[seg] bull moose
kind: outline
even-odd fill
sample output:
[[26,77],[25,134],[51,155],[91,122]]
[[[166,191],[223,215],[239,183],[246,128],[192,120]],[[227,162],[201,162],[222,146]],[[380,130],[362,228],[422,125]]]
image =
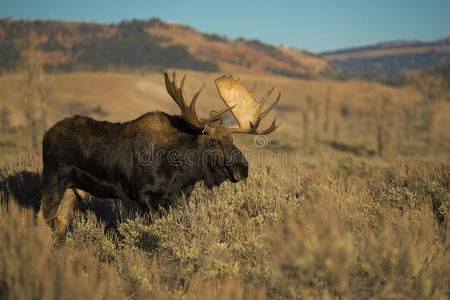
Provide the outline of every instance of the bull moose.
[[[259,135],[272,133],[278,126],[275,118],[267,129],[260,131],[258,127],[266,115],[273,109],[280,99],[281,92],[270,106],[263,110],[264,104],[275,88],[271,88],[261,101],[254,100],[254,88],[249,92],[240,81],[228,76],[223,76],[216,79],[215,83],[226,108],[218,112],[213,112],[208,119],[199,119],[195,107],[195,103],[205,84],[195,93],[190,103],[186,102],[183,89],[186,75],[182,78],[180,86],[177,85],[176,73],[174,70],[171,77],[166,71],[164,75],[167,92],[180,108],[181,116],[173,116],[160,111],[146,113],[134,120],[123,123],[112,123],[78,115],[61,120],[46,132],[43,139],[43,192],[39,216],[54,226],[57,234],[64,234],[71,213],[78,204],[84,191],[98,198],[130,199],[138,202],[144,211],[156,211],[161,207],[167,209],[174,199],[182,195],[189,196],[196,183],[203,180],[208,189],[219,185],[225,181],[237,182],[248,177],[248,164],[244,154],[233,144],[232,133],[242,133]],[[227,128],[219,120],[226,111],[231,111],[239,126],[238,128]],[[194,164],[186,164],[186,153],[194,151],[201,158]],[[159,161],[148,158],[155,153],[159,153]],[[205,155],[212,152],[223,156],[217,160],[215,155]],[[174,149],[179,159],[173,161]],[[151,146],[152,153],[144,152]]]

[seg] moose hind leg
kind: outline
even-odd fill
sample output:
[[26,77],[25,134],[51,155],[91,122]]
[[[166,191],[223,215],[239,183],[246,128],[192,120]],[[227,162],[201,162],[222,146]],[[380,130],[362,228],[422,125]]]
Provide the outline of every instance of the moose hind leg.
[[43,185],[41,202],[40,209],[37,215],[38,219],[44,221],[51,226],[56,215],[57,210],[61,201],[65,188],[62,188],[59,184],[57,167],[52,164],[44,162],[43,175]]
[[65,191],[64,195],[56,213],[56,216],[54,222],[55,230],[58,236],[61,236],[65,233],[68,223],[73,212],[79,205],[79,195],[76,190],[72,188]]
[[43,220],[47,222],[50,226],[52,222],[56,215],[61,199],[61,193],[56,184],[46,184],[43,189],[40,209],[38,213],[38,218]]

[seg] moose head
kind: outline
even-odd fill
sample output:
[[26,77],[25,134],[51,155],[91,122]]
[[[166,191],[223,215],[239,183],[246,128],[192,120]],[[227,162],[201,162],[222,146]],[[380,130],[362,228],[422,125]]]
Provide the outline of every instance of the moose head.
[[[211,154],[203,168],[207,168],[204,180],[208,187],[219,185],[227,179],[233,182],[237,182],[248,177],[248,165],[247,160],[241,151],[234,145],[232,135],[236,133],[242,134],[267,135],[279,127],[275,118],[269,127],[264,130],[259,130],[260,123],[265,117],[277,104],[281,96],[280,92],[274,102],[265,109],[263,107],[275,88],[270,89],[260,102],[254,99],[255,84],[250,92],[245,87],[240,81],[228,76],[219,77],[215,81],[219,94],[227,107],[217,112],[212,112],[208,119],[201,119],[196,112],[195,105],[198,97],[204,88],[204,83],[197,91],[188,105],[184,95],[184,86],[186,75],[184,75],[179,86],[177,86],[176,72],[173,71],[171,78],[167,72],[164,74],[166,87],[169,94],[179,107],[183,118],[192,130],[196,132],[197,146],[201,153]],[[230,128],[223,125],[221,121],[221,116],[230,110],[240,127]]]

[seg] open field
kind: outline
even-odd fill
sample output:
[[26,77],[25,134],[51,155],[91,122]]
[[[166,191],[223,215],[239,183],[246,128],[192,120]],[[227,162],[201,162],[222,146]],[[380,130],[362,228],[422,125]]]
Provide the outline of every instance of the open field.
[[[276,86],[275,92],[282,91],[282,98],[276,109],[276,114],[283,126],[270,136],[271,141],[287,144],[305,151],[314,151],[326,142],[335,141],[376,150],[377,124],[382,126],[387,155],[391,157],[406,154],[412,156],[432,152],[441,152],[450,149],[450,106],[445,92],[434,91],[435,87],[432,82],[425,92],[432,95],[434,99],[424,99],[423,92],[410,85],[400,88],[395,88],[363,81],[311,81],[275,76],[265,76],[238,74],[249,89],[255,81],[257,83],[256,94],[257,99],[263,96],[270,87]],[[80,72],[45,76],[45,84],[50,91],[47,101],[47,128],[66,116],[80,114],[114,122],[131,120],[148,111],[159,110],[178,115],[178,108],[168,96],[164,86],[162,73],[90,73]],[[23,99],[26,92],[26,74],[17,74],[0,76],[0,109],[7,107],[11,111],[10,122],[12,127],[24,126],[26,122]],[[185,88],[187,96],[192,95],[206,81],[206,87],[199,98],[197,105],[199,111],[205,118],[212,109],[221,109],[225,107],[220,99],[213,80],[222,74],[216,73],[204,73],[192,71],[179,71],[180,75],[188,72]],[[24,150],[24,144],[14,133],[13,138],[3,131],[4,140],[9,140],[5,147],[0,146],[1,153],[17,153],[17,148]],[[233,122],[231,115],[225,115],[225,122]],[[40,103],[37,99],[35,110],[40,110]],[[252,139],[244,138],[245,142],[251,143]]]
[[[449,150],[450,146],[450,106],[445,92],[439,91],[433,82],[424,84],[422,90],[412,85],[396,88],[360,81],[339,82],[327,81],[310,81],[242,74],[241,79],[249,88],[254,80],[258,82],[256,96],[260,97],[272,84],[283,93],[276,115],[283,125],[261,142],[250,136],[236,136],[235,143],[249,156],[251,172],[247,181],[236,184],[227,183],[210,191],[198,183],[189,201],[183,201],[164,215],[141,216],[134,203],[115,200],[85,199],[71,224],[64,244],[56,243],[50,228],[36,222],[34,215],[39,206],[42,162],[38,150],[30,150],[26,118],[22,105],[24,78],[22,74],[0,76],[0,106],[7,106],[10,111],[10,124],[0,132],[0,241],[0,294],[9,299],[161,299],[448,299],[450,291],[450,242],[449,238],[450,188]],[[48,101],[48,125],[70,114],[79,113],[113,121],[126,121],[154,109],[179,113],[165,92],[162,74],[70,73],[46,78],[51,90]],[[223,107],[212,82],[218,75],[190,71],[186,83],[186,94],[190,95],[206,80],[208,86],[197,103],[205,117],[210,109]],[[280,151],[286,156],[267,161],[272,150]],[[224,122],[232,122],[229,115]]]

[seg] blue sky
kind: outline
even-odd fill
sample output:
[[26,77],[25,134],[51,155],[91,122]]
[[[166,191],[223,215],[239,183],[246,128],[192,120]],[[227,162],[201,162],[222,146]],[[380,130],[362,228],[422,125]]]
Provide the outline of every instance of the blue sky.
[[142,0],[133,1],[109,0],[0,0],[0,17],[67,20],[72,21],[94,21],[106,23],[114,23],[126,19],[148,19],[155,16],[165,21],[170,21],[189,25],[202,32],[217,33],[232,38],[243,37],[251,39],[255,38],[268,43],[289,46],[315,52],[376,43],[384,41],[401,40],[419,40],[430,41],[450,36],[450,0],[355,0],[289,1],[285,0],[273,1],[241,0],[216,1]]

